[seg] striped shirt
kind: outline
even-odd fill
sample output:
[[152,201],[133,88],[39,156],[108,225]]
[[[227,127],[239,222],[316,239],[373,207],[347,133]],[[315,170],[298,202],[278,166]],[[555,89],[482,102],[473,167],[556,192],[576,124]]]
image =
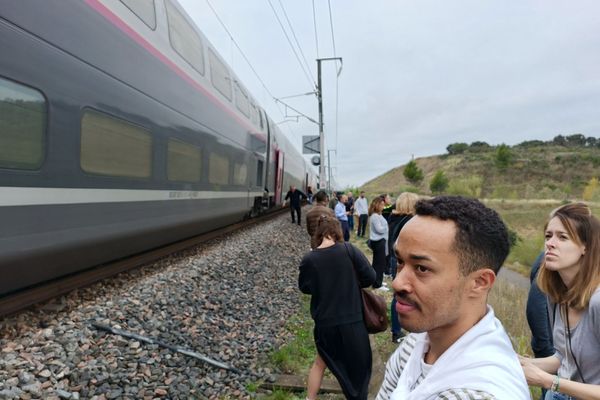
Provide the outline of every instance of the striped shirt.
[[[387,362],[384,380],[375,400],[386,400],[390,399],[392,393],[395,389],[399,379],[403,371],[409,357],[415,345],[416,339],[416,335],[410,334],[403,341]],[[459,388],[452,388],[438,393],[434,400],[497,400],[494,396],[486,392],[469,389]],[[425,378],[426,374],[422,371],[416,383],[415,387],[419,385]]]

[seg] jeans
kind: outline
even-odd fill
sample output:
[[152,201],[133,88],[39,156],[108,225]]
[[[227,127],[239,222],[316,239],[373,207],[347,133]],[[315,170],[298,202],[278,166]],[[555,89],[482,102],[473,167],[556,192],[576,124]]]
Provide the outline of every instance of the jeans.
[[296,207],[292,206],[290,206],[291,217],[292,219],[292,223],[295,223],[295,213],[297,216],[297,222],[299,226],[301,223],[301,210],[300,206]]
[[348,218],[348,226],[350,231],[353,231],[354,229],[354,217],[353,215],[349,215]]
[[348,221],[339,220],[342,228],[343,236],[345,242],[348,242],[350,237],[349,230]]
[[547,391],[544,400],[575,400],[574,398],[568,395],[562,393],[550,391]]

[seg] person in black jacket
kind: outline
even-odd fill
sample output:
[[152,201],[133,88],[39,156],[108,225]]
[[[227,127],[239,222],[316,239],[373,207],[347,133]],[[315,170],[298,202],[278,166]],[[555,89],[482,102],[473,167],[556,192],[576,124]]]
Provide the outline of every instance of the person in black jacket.
[[375,281],[375,272],[362,252],[349,243],[344,243],[340,224],[337,219],[323,214],[320,218],[315,235],[320,245],[305,255],[300,265],[299,287],[302,292],[311,295],[311,315],[314,321],[314,339],[318,353],[309,373],[308,379],[307,398],[311,400],[316,399],[326,367],[331,371],[338,381],[347,399],[357,399],[366,400],[371,372],[372,356],[368,334],[363,319],[361,293],[359,287],[368,287]]
[[289,200],[290,209],[291,215],[292,223],[296,223],[294,212],[297,216],[297,224],[301,226],[301,202],[302,198],[307,199],[307,197],[302,191],[298,190],[295,186],[291,185],[289,190],[286,195],[284,200],[287,202],[288,198]]

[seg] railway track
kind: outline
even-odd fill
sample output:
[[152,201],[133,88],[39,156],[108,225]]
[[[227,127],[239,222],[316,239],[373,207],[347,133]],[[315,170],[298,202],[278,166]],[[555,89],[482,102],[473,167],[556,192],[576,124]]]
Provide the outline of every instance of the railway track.
[[250,219],[199,235],[194,237],[110,263],[100,265],[84,271],[37,285],[14,293],[9,294],[0,298],[0,318],[12,314],[29,307],[68,293],[73,290],[87,286],[99,281],[109,278],[123,272],[131,270],[145,264],[156,261],[164,257],[246,227],[266,221],[288,211],[288,207],[281,209],[277,208],[262,216]]

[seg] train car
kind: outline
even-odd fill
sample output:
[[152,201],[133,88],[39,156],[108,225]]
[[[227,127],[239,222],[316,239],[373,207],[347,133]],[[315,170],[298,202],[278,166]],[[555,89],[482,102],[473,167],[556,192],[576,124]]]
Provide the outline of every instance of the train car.
[[314,171],[274,124],[175,0],[44,0],[6,1],[0,9],[0,226],[0,295],[225,226],[281,203],[283,190],[289,183],[305,188]]

